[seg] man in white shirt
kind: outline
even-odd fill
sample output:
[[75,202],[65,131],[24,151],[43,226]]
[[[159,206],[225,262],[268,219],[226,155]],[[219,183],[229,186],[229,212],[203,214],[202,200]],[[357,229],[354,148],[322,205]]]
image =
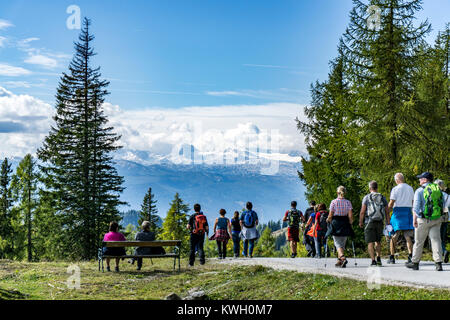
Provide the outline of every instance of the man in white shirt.
[[388,212],[393,211],[390,222],[393,228],[393,234],[390,243],[390,258],[387,264],[395,264],[394,254],[395,255],[396,244],[402,231],[407,243],[408,254],[408,262],[411,262],[413,247],[412,240],[414,236],[413,215],[412,210],[414,198],[414,191],[412,187],[405,183],[405,179],[402,173],[397,173],[394,177],[397,186],[391,190],[390,199],[388,206]]

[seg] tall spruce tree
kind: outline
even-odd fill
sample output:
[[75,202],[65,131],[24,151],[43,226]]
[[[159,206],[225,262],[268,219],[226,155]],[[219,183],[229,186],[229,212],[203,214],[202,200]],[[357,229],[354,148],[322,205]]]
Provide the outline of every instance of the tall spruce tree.
[[[357,0],[353,0],[354,7],[350,15],[350,24],[344,35],[342,46],[345,59],[347,76],[352,81],[352,89],[358,97],[356,106],[360,128],[356,133],[359,143],[355,152],[360,161],[361,175],[364,185],[369,180],[373,179],[378,180],[381,192],[386,192],[394,185],[393,174],[401,169],[402,157],[407,149],[411,147],[411,137],[405,134],[405,128],[410,125],[407,115],[402,114],[405,105],[413,94],[412,73],[417,63],[417,47],[424,43],[424,36],[432,29],[427,20],[414,27],[415,14],[421,9],[422,0],[371,0],[367,3]],[[368,16],[368,10],[371,5],[377,6],[380,10],[380,28],[374,28],[367,22]],[[411,171],[405,173],[411,176]]]
[[113,162],[111,153],[120,148],[117,143],[120,138],[107,123],[108,122],[102,107],[106,95],[109,82],[101,79],[100,68],[91,68],[91,59],[95,54],[91,44],[94,38],[90,31],[91,21],[85,17],[78,42],[75,43],[75,55],[69,66],[69,73],[63,73],[57,90],[55,123],[38,152],[38,157],[46,163],[42,168],[48,189],[52,191],[55,198],[58,212],[63,217],[61,221],[66,251],[79,258],[87,259],[94,258],[103,233],[107,228],[109,221],[121,219],[116,206],[123,203],[118,199],[122,190],[123,177],[119,176]]
[[156,200],[151,188],[150,187],[144,197],[140,212],[139,213],[139,217],[138,224],[141,225],[143,221],[150,221],[150,231],[155,233],[159,233],[158,230],[159,230],[158,226],[159,218],[157,215],[158,211],[156,205],[157,200]]
[[0,258],[6,258],[11,253],[13,249],[11,240],[12,236],[11,215],[12,200],[11,187],[10,185],[11,181],[11,172],[12,174],[11,164],[6,157],[1,165],[0,182]]
[[163,222],[162,231],[159,237],[164,240],[182,240],[182,248],[181,252],[185,255],[188,251],[189,233],[186,227],[188,222],[188,218],[187,215],[190,210],[188,205],[183,202],[178,193],[176,193],[173,200],[170,204],[170,208],[167,213],[166,217]]
[[13,176],[11,184],[14,199],[17,203],[17,208],[20,212],[19,216],[19,220],[24,222],[24,226],[23,230],[26,235],[27,258],[30,263],[33,259],[33,239],[34,227],[35,215],[34,215],[38,200],[38,188],[39,174],[36,170],[37,165],[31,154],[27,154],[17,167],[16,172]]

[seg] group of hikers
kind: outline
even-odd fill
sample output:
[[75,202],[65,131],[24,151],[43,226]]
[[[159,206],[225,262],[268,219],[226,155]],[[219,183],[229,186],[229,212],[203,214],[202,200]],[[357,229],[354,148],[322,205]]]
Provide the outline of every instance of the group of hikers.
[[[442,180],[434,180],[431,173],[425,172],[418,176],[420,187],[414,192],[413,188],[407,184],[402,173],[395,174],[394,179],[397,185],[391,190],[389,204],[383,195],[378,192],[378,185],[376,181],[369,182],[369,193],[363,198],[359,219],[359,227],[364,229],[364,237],[367,244],[372,266],[381,266],[381,242],[383,235],[387,237],[390,248],[389,264],[395,264],[396,244],[401,235],[406,239],[408,254],[407,268],[418,270],[426,238],[430,238],[433,256],[437,271],[442,271],[442,262],[448,263],[450,253],[446,250],[447,226],[449,219],[450,197],[445,191],[446,187]],[[308,257],[322,258],[328,256],[327,240],[332,237],[338,256],[335,266],[344,269],[348,263],[345,253],[347,238],[354,237],[353,222],[353,209],[351,201],[345,198],[346,188],[340,185],[337,189],[337,198],[332,200],[328,210],[324,203],[316,204],[313,200],[304,215],[298,208],[296,200],[291,202],[291,208],[285,212],[283,222],[288,222],[287,239],[290,243],[291,257],[295,259],[300,238],[300,230],[303,230],[303,242],[308,252]],[[231,220],[225,217],[226,209],[220,209],[219,217],[215,219],[212,236],[208,238],[217,242],[219,259],[226,259],[228,241],[232,238],[234,257],[239,257],[241,240],[243,240],[243,249],[242,256],[252,258],[255,242],[259,237],[258,226],[258,217],[251,202],[247,202],[245,209],[240,213],[236,210]],[[190,216],[187,227],[190,233],[190,243],[189,266],[193,267],[197,253],[202,266],[205,262],[204,241],[210,232],[207,219],[201,210],[200,204],[194,204],[194,214]],[[145,220],[142,225],[142,231],[136,234],[135,240],[151,241],[155,239],[155,235],[149,231],[150,223]],[[126,238],[118,232],[118,224],[114,222],[110,226],[110,232],[105,235],[104,241],[122,241]],[[125,255],[125,248],[104,248],[104,255]],[[137,248],[135,254],[152,254],[144,251],[155,248]],[[142,258],[139,258],[137,266],[139,271],[142,266]],[[110,260],[106,258],[107,270],[110,271]],[[119,259],[116,259],[116,272],[118,269]],[[353,252],[355,246],[352,240]]]
[[[388,238],[390,254],[387,264],[395,264],[395,258],[396,244],[402,233],[407,243],[408,257],[405,267],[418,270],[427,236],[430,240],[436,271],[442,271],[442,262],[449,263],[449,253],[446,249],[447,227],[449,219],[450,196],[445,192],[446,188],[443,180],[433,180],[433,175],[427,171],[418,176],[420,187],[414,192],[413,188],[406,183],[402,173],[395,174],[394,179],[397,184],[391,191],[389,204],[383,195],[378,192],[378,185],[376,181],[370,181],[369,186],[370,193],[363,198],[359,219],[359,227],[364,229],[364,237],[367,244],[372,266],[381,266],[381,241],[384,235]],[[291,243],[292,257],[297,256],[297,244],[299,240],[300,224],[305,224],[303,241],[308,252],[308,256],[319,258],[323,257],[321,248],[325,248],[325,257],[327,253],[327,239],[332,236],[338,255],[338,260],[335,266],[345,268],[348,262],[344,253],[347,237],[354,237],[352,203],[345,198],[346,188],[340,185],[337,190],[337,198],[332,201],[328,212],[324,203],[317,205],[313,200],[310,204],[310,208],[304,214],[296,208],[296,202],[292,202],[291,208],[285,215],[284,221],[289,221],[288,234],[288,239]]]

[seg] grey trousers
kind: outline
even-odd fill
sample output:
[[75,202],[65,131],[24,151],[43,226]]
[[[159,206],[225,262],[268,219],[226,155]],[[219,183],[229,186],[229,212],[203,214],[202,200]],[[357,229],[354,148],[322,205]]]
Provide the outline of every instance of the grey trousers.
[[433,256],[433,260],[437,263],[438,262],[442,262],[442,251],[440,230],[442,222],[444,221],[444,217],[435,220],[431,220],[419,218],[417,218],[418,226],[415,230],[415,240],[413,248],[412,263],[419,263],[422,257],[424,244],[428,235],[430,237]]

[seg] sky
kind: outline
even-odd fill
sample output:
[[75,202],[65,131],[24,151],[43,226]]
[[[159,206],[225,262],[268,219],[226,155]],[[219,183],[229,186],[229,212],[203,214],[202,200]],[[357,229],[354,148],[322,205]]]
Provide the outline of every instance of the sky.
[[[60,74],[66,70],[73,54],[73,42],[78,38],[79,30],[67,28],[67,21],[73,13],[66,10],[72,5],[78,6],[82,15],[92,19],[92,31],[96,37],[94,44],[97,55],[93,61],[94,66],[100,66],[103,77],[110,80],[109,94],[105,107],[112,123],[122,136],[122,142],[130,154],[125,153],[130,160],[137,156],[135,151],[146,151],[161,155],[171,154],[173,145],[192,135],[194,128],[200,120],[204,131],[196,138],[199,145],[213,152],[211,145],[220,149],[224,139],[231,143],[244,134],[275,131],[280,143],[280,153],[306,152],[302,137],[296,131],[295,116],[304,119],[303,109],[310,101],[309,89],[312,82],[326,79],[330,60],[336,56],[336,46],[348,23],[352,2],[348,0],[284,0],[280,1],[270,0],[249,1],[239,0],[135,0],[131,1],[109,0],[86,1],[82,0],[1,0],[0,5],[0,156],[22,156],[28,152],[34,153],[50,128],[56,90]],[[434,29],[427,40],[432,41],[449,20],[450,0],[425,0],[418,21],[428,18]]]

